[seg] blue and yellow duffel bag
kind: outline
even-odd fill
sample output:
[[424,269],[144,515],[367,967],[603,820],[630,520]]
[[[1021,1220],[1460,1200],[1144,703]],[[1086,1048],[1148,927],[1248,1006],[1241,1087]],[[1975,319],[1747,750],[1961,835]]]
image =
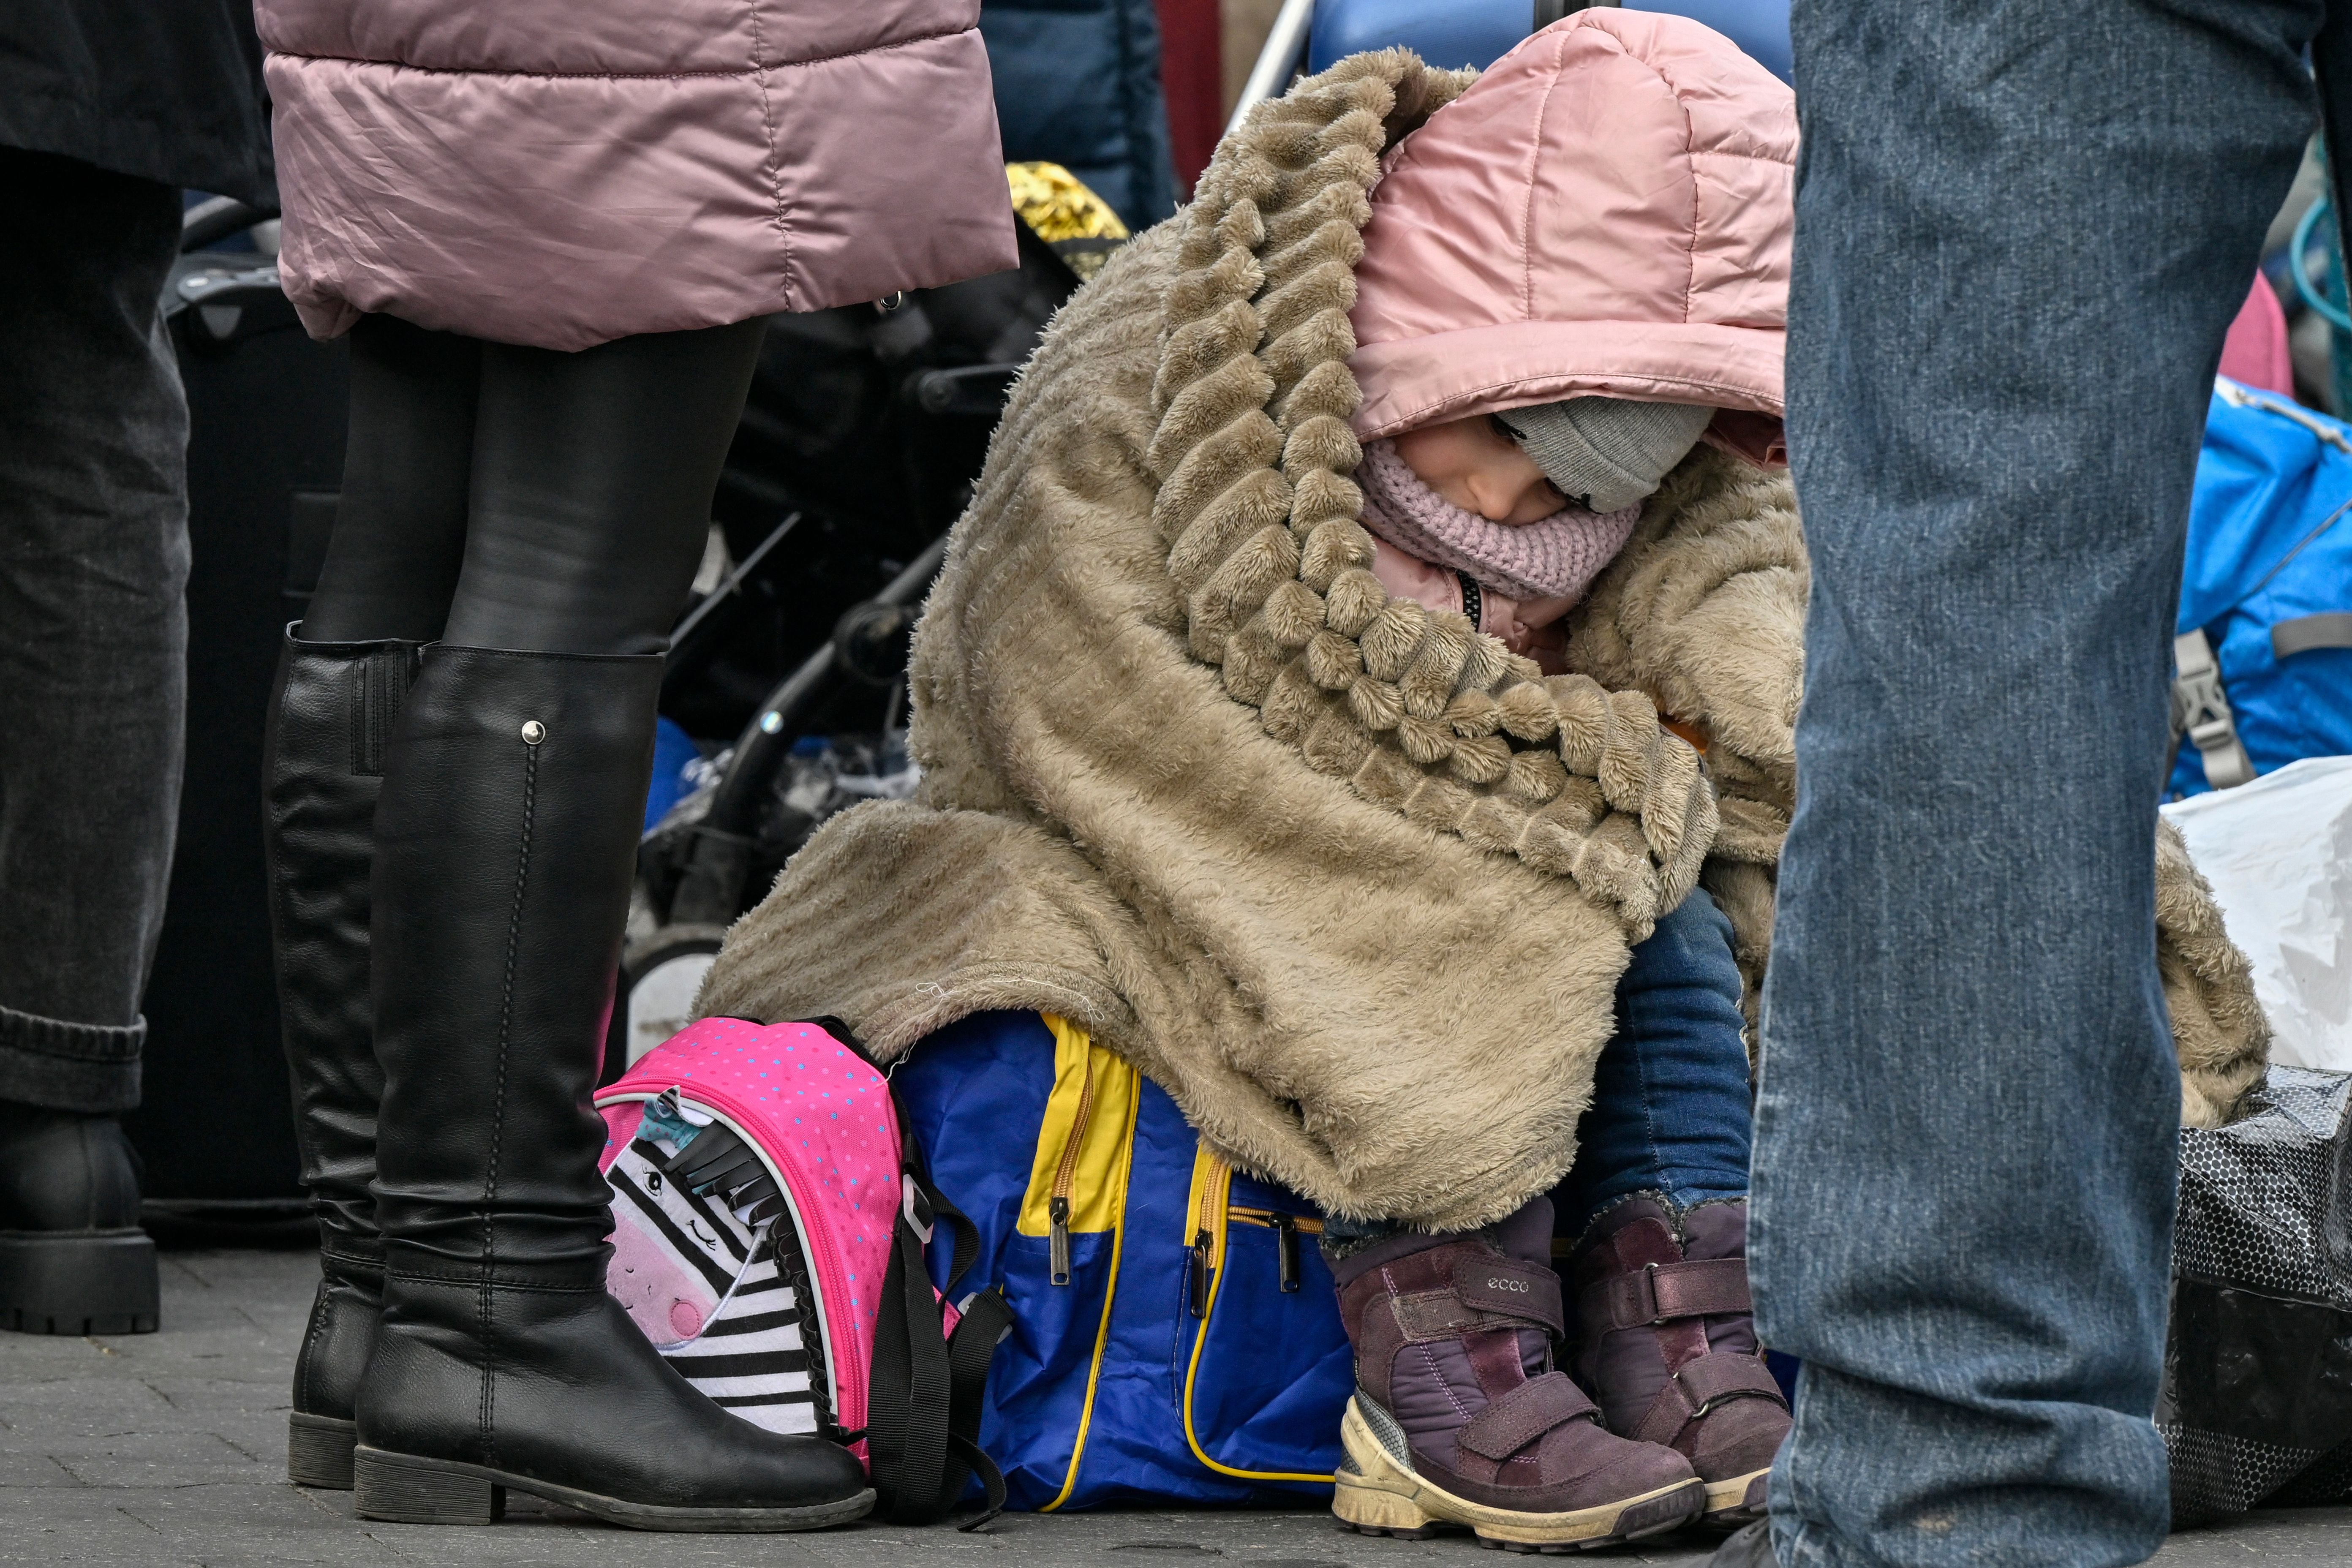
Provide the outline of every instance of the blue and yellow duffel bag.
[[[1327,1499],[1353,1370],[1312,1205],[1277,1187],[1241,1175],[1202,1146],[1168,1094],[1077,1026],[1034,1013],[996,1012],[971,1016],[924,1039],[892,1076],[912,1133],[925,1152],[934,1183],[979,1228],[981,1257],[965,1287],[998,1286],[1012,1304],[1014,1324],[991,1366],[980,1444],[1003,1468],[1013,1508],[1043,1511],[1139,1502],[1255,1503]],[[949,1239],[943,1232],[931,1249],[935,1279],[944,1279]]]

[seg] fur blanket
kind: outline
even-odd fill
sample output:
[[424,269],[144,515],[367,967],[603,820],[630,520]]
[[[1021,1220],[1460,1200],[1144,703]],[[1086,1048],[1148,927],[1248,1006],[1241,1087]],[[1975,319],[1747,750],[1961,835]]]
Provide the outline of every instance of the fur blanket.
[[[1613,710],[1581,677],[1546,679],[1463,620],[1386,597],[1357,519],[1349,310],[1379,153],[1467,84],[1396,51],[1352,58],[1264,108],[1222,146],[1191,207],[1124,249],[1058,317],[1016,391],[917,634],[911,677],[916,798],[864,805],[828,822],[727,940],[698,1010],[770,1018],[840,1015],[887,1057],[955,1018],[991,1007],[1055,1011],[1084,1026],[1166,1088],[1213,1145],[1331,1211],[1449,1230],[1486,1223],[1554,1184],[1569,1166],[1629,947],[1702,876],[1731,917],[1752,996],[1769,940],[1774,866],[1791,801],[1807,562],[1788,481],[1703,447],[1672,475],[1570,626],[1574,668],[1705,731],[1706,776],[1681,826],[1639,815],[1595,761]],[[2168,983],[2197,1002],[2191,1100],[2215,1115],[2260,1071],[2261,1024],[2244,969],[2184,854],[2170,859]]]

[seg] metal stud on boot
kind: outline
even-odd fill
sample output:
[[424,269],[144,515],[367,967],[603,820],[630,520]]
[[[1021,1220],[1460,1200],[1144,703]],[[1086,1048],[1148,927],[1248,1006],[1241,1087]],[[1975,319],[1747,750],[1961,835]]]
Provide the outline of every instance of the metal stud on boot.
[[1763,1518],[1769,1466],[1791,1423],[1785,1399],[1758,1351],[1745,1259],[1746,1201],[1710,1202],[1678,1212],[1661,1196],[1645,1194],[1625,1199],[1597,1215],[1574,1250],[1568,1272],[1578,1291],[1578,1375],[1598,1401],[1612,1432],[1671,1447],[1686,1458],[1706,1486],[1706,1524],[1727,1527]]
[[1592,1403],[1551,1360],[1562,1329],[1559,1280],[1548,1265],[1551,1205],[1538,1198],[1489,1232],[1459,1237],[1396,1237],[1339,1264],[1341,1315],[1356,1355],[1358,1387],[1342,1420],[1345,1458],[1336,1478],[1334,1513],[1362,1532],[1422,1537],[1446,1524],[1472,1529],[1485,1545],[1521,1552],[1566,1552],[1673,1530],[1700,1511],[1706,1490],[1682,1455],[1611,1435]]

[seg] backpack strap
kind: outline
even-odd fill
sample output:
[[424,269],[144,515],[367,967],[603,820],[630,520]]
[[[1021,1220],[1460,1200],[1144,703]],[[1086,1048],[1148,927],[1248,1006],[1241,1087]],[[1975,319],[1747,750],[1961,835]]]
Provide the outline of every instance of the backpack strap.
[[2177,676],[2172,688],[2172,728],[2176,740],[2184,735],[2200,752],[2209,784],[2217,791],[2242,784],[2255,778],[2254,769],[2235,728],[2234,717],[2222,686],[2221,672],[2209,639],[2201,628],[2180,634],[2175,640]]
[[894,1089],[892,1104],[901,1127],[902,1196],[880,1300],[870,1377],[866,1438],[878,1511],[896,1523],[929,1523],[942,1519],[954,1509],[971,1475],[980,1476],[986,1498],[985,1510],[960,1528],[973,1530],[996,1516],[1007,1499],[1001,1471],[977,1444],[986,1379],[995,1346],[1013,1322],[1010,1306],[994,1288],[967,1298],[952,1337],[943,1331],[942,1295],[932,1290],[924,1252],[939,1224],[947,1223],[954,1237],[947,1289],[951,1291],[978,1257],[977,1227],[930,1184]]
[[984,1405],[985,1383],[995,1347],[1011,1329],[1013,1319],[1011,1306],[1001,1291],[993,1287],[968,1297],[961,1306],[959,1323],[949,1340],[950,1369],[950,1453],[966,1472],[980,1476],[985,1497],[983,1511],[957,1527],[963,1531],[975,1531],[996,1517],[1005,1506],[1009,1493],[1000,1469],[977,1443]]
[[2352,647],[2352,612],[2328,612],[2291,618],[2275,624],[2269,632],[2274,658],[2281,662],[2297,654],[2318,649]]

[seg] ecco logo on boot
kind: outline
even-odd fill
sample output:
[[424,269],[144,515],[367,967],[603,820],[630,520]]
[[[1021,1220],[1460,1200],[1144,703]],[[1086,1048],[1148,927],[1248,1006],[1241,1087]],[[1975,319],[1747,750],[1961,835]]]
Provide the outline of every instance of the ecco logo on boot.
[[1525,1280],[1512,1279],[1495,1277],[1489,1277],[1486,1283],[1487,1289],[1522,1293],[1528,1293],[1530,1289],[1530,1285]]

